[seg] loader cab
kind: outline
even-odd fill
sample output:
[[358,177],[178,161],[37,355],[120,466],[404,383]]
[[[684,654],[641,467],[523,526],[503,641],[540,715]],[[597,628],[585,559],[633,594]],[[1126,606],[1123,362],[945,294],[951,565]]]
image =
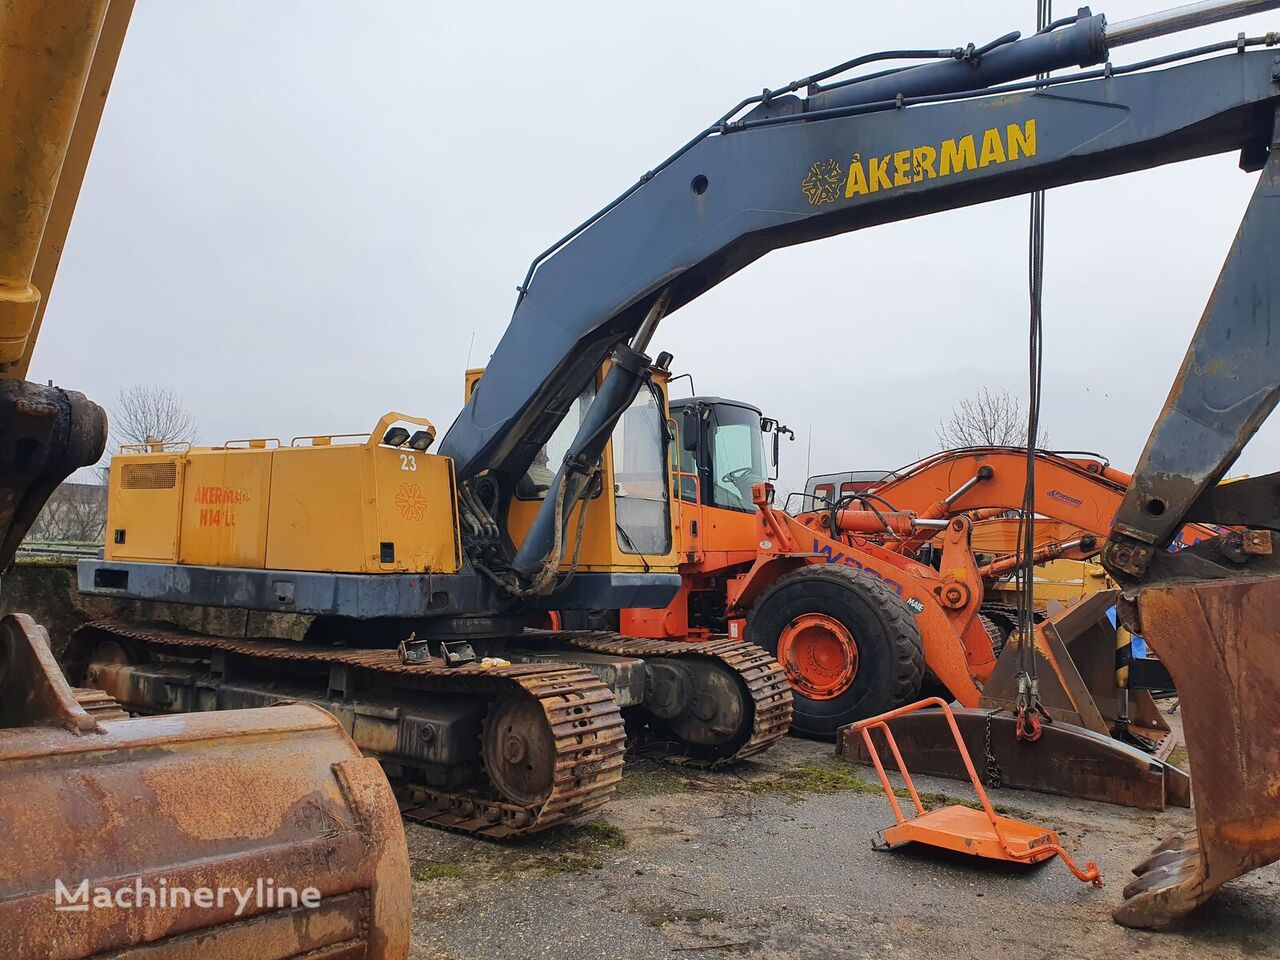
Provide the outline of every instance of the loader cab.
[[673,447],[679,499],[684,502],[745,514],[757,512],[752,500],[753,485],[776,479],[781,436],[792,432],[775,420],[763,416],[759,409],[747,403],[715,397],[693,397],[669,402],[672,416],[676,423],[680,441]]

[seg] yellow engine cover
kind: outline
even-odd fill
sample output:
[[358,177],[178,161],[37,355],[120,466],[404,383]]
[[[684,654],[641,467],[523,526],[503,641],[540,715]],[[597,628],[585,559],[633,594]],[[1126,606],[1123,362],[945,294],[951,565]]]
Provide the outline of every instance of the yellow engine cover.
[[389,413],[364,443],[335,443],[332,437],[297,438],[289,447],[253,440],[245,447],[195,448],[167,452],[127,451],[112,458],[105,559],[268,569],[358,573],[409,572],[455,573],[461,565],[453,466],[449,458],[379,443],[387,427],[398,421],[431,425],[417,419]]

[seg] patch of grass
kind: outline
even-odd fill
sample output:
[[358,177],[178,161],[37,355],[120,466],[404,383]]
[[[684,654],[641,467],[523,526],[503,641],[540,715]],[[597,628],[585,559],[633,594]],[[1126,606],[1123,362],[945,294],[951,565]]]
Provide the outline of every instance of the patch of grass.
[[76,566],[77,560],[73,557],[53,555],[38,555],[19,555],[14,562],[17,566],[65,567],[72,568]]
[[[828,794],[847,791],[867,795],[884,795],[879,783],[866,780],[859,776],[854,765],[838,761],[831,764],[810,764],[791,769],[773,778],[748,783],[745,788],[748,792],[786,794],[797,800],[811,794]],[[939,792],[923,791],[918,794],[926,809],[949,805],[958,805],[976,809],[982,809],[977,797],[959,797]],[[993,803],[994,811],[1003,816],[1026,818],[1032,815],[1016,807]],[[896,798],[909,800],[910,795],[906,787],[896,787],[893,792]]]
[[628,840],[622,830],[606,820],[598,818],[564,826],[553,836],[551,849],[566,851],[588,852],[601,849],[620,849],[626,846]]
[[415,879],[421,881],[450,878],[459,878],[466,875],[466,869],[458,863],[443,862],[429,865],[419,870],[415,875]]
[[1167,761],[1170,764],[1184,771],[1189,771],[1189,757],[1185,745],[1178,745],[1169,755]]
[[810,764],[788,770],[776,777],[747,783],[745,789],[752,793],[782,793],[796,797],[808,794],[827,794],[845,791],[867,794],[881,794],[880,787],[861,778],[850,763]]
[[688,790],[687,781],[682,777],[669,770],[661,768],[650,770],[632,770],[629,766],[624,772],[623,778],[616,789],[616,797],[636,797],[670,795],[682,793]]
[[723,912],[716,910],[667,910],[652,915],[647,919],[648,926],[655,928],[660,928],[668,924],[675,923],[695,924],[707,921],[718,922],[724,919]]
[[[977,810],[983,809],[981,803],[974,797],[957,797],[938,792],[923,791],[918,793],[922,804],[928,809],[933,809],[939,806],[958,805]],[[1035,817],[1032,813],[1022,808],[993,802],[992,807],[995,812],[1002,816],[1026,819]],[[897,788],[894,792],[897,797],[909,799],[909,794],[905,788]]]
[[580,876],[593,869],[602,869],[603,865],[600,861],[590,857],[576,854],[566,854],[559,857],[545,859],[541,874],[546,877],[567,876]]
[[580,824],[578,828],[583,836],[593,844],[608,849],[621,849],[627,845],[627,838],[621,829],[605,820],[601,819],[595,819]]

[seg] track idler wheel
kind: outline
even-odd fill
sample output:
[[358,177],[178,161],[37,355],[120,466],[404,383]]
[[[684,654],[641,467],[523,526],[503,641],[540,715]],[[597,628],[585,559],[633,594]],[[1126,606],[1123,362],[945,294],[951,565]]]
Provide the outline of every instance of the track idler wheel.
[[678,739],[686,750],[702,759],[718,759],[732,756],[751,735],[752,707],[749,693],[734,670],[710,658],[646,658],[647,677],[645,708],[663,730]]
[[502,698],[494,702],[484,720],[481,739],[481,754],[485,770],[492,784],[505,800],[523,806],[540,805],[552,792],[556,757],[555,741],[546,716],[540,704],[531,697],[516,695]]

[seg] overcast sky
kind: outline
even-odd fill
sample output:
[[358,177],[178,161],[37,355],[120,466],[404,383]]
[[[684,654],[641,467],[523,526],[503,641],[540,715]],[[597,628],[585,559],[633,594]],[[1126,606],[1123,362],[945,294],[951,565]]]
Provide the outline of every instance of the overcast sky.
[[[429,416],[443,433],[460,408],[464,366],[483,364],[503,332],[529,260],[742,97],[866,52],[895,47],[949,47],[1034,27],[1034,3],[846,3],[804,8],[752,1],[611,3],[258,0],[138,0],[32,368],[32,378],[79,389],[109,406],[122,385],[159,384],[175,389],[200,423],[202,440],[368,430],[387,409]],[[958,397],[983,386],[1026,392],[1026,198],[1019,198],[777,251],[666,319],[653,346],[674,352],[678,370],[694,372],[699,391],[750,400],[797,430],[782,478],[792,488],[804,481],[810,436],[812,471],[900,465],[936,449],[934,430]],[[1051,192],[1047,204],[1044,424],[1054,447],[1100,451],[1125,468],[1133,465],[1164,398],[1256,180],[1222,156]],[[1115,62],[1280,26],[1280,17],[1264,15],[1118,51]],[[1266,472],[1278,460],[1280,427],[1262,432],[1234,471]],[[1093,8],[1113,21],[1174,4],[1173,0],[1116,0]]]

